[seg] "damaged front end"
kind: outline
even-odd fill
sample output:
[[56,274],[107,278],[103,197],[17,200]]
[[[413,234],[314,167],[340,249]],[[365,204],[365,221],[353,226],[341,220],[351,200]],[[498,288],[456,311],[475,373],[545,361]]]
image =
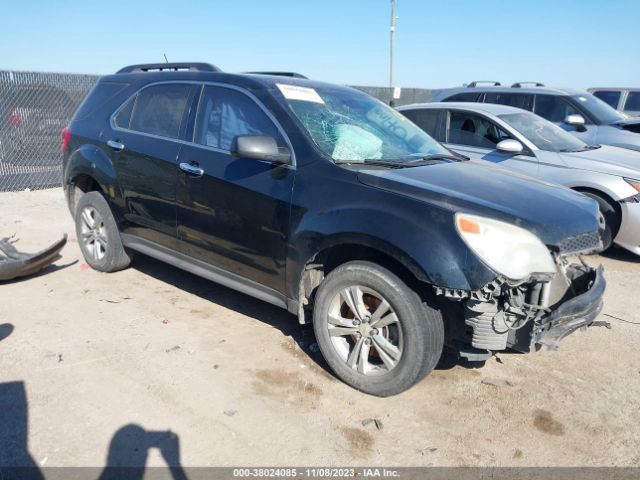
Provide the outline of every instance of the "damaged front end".
[[583,236],[578,244],[568,244],[552,255],[558,270],[553,274],[535,274],[520,282],[511,281],[501,276],[481,289],[471,292],[441,288],[436,288],[436,294],[459,301],[464,313],[464,325],[460,325],[451,332],[460,356],[473,360],[485,360],[492,352],[510,349],[526,353],[538,350],[543,346],[554,351],[562,339],[579,328],[590,326],[603,308],[603,296],[606,285],[602,267],[592,268],[582,260],[581,255],[593,253],[601,248],[600,240],[592,234]]

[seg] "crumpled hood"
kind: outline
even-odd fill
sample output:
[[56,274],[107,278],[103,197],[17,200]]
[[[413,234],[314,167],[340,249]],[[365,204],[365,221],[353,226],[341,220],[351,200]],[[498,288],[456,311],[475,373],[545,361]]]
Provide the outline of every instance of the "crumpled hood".
[[572,152],[560,153],[563,161],[569,166],[573,168],[636,179],[640,179],[640,152],[611,146],[602,146],[601,148],[579,152]]
[[358,178],[361,183],[409,197],[454,212],[463,211],[497,219],[518,225],[534,233],[547,245],[557,245],[568,237],[598,230],[598,208],[596,202],[567,188],[540,181],[483,161],[463,161],[426,166],[397,169],[363,169],[358,172]]

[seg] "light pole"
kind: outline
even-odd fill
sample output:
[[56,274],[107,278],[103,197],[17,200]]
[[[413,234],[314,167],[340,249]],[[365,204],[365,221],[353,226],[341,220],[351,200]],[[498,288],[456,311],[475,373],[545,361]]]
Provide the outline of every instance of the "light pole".
[[[391,8],[390,31],[390,53],[389,76],[389,86],[392,90],[394,87],[394,39],[396,18],[396,8],[397,0],[391,0]],[[392,92],[392,99],[390,103],[393,106],[394,101]]]

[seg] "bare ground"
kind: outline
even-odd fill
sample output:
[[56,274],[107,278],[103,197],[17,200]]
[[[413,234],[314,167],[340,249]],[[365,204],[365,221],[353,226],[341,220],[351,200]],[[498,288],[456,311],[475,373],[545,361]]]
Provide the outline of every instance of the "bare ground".
[[[448,360],[416,387],[399,396],[381,399],[358,393],[331,376],[316,349],[311,328],[298,326],[295,317],[275,307],[139,255],[133,267],[113,275],[93,271],[83,262],[61,191],[54,190],[0,194],[0,236],[17,233],[21,250],[37,251],[67,232],[70,239],[61,259],[40,276],[0,285],[0,386],[19,381],[26,390],[28,425],[19,416],[0,416],[0,465],[20,457],[20,434],[27,434],[30,457],[41,466],[104,466],[109,459],[131,464],[149,449],[148,465],[165,465],[161,452],[190,466],[284,465],[479,466],[636,466],[640,464],[640,320],[637,314],[640,304],[639,258],[619,250],[589,261],[605,265],[608,284],[604,314],[598,319],[610,322],[612,328],[594,327],[565,339],[559,351],[529,355],[501,354],[475,370]],[[380,429],[372,422],[362,425],[363,419],[378,418]]]

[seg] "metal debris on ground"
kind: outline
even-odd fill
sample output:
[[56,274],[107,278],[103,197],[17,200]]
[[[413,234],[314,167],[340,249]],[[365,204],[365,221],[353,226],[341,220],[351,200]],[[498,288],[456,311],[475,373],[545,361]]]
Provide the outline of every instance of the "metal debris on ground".
[[438,450],[437,448],[433,447],[428,447],[421,450],[421,454],[424,456],[428,454],[432,453]]
[[505,379],[492,377],[488,377],[488,378],[483,379],[481,383],[483,384],[490,385],[500,388],[505,387],[512,387],[513,385],[510,381]]
[[383,430],[384,426],[381,420],[376,418],[369,418],[362,420],[361,424],[363,425],[361,426],[366,426],[371,423],[374,423],[375,425],[378,430]]
[[238,413],[237,410],[227,410],[223,412],[223,413],[228,416],[231,417],[237,414]]

